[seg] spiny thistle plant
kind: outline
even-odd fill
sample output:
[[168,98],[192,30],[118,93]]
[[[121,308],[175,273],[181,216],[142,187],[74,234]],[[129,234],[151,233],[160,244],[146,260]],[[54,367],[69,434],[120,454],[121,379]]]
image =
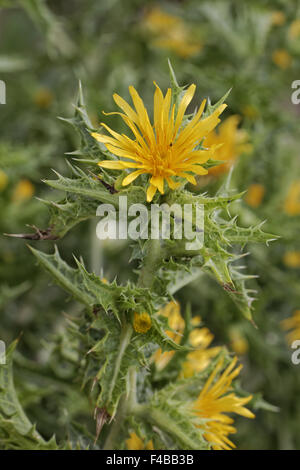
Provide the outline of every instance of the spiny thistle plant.
[[[116,93],[113,98],[122,112],[116,112],[130,129],[130,135],[118,133],[103,123],[103,129],[94,129],[87,115],[81,87],[74,117],[66,120],[78,131],[81,139],[80,148],[72,154],[77,165],[70,165],[72,176],[68,177],[57,174],[57,179],[44,181],[48,186],[67,194],[60,202],[43,201],[49,208],[51,215],[48,228],[22,237],[33,240],[59,240],[82,221],[95,218],[99,204],[110,204],[118,213],[121,196],[126,196],[128,203],[145,205],[149,214],[149,226],[152,221],[151,204],[176,204],[181,208],[186,204],[204,207],[204,244],[199,248],[187,251],[185,238],[179,240],[175,236],[177,217],[172,213],[169,238],[131,240],[133,276],[126,284],[117,279],[107,280],[105,271],[99,276],[87,270],[82,260],[75,259],[76,268],[69,266],[61,257],[56,247],[53,254],[46,254],[30,246],[31,251],[41,265],[64,290],[83,306],[78,314],[65,320],[68,324],[69,355],[76,364],[76,377],[93,406],[96,423],[94,439],[82,428],[76,440],[46,442],[26,417],[14,393],[11,371],[11,354],[15,344],[8,353],[7,367],[0,369],[0,438],[8,447],[39,448],[158,449],[231,449],[234,445],[229,436],[236,431],[232,414],[254,419],[252,396],[235,386],[241,367],[224,346],[210,347],[214,335],[202,325],[198,312],[192,312],[189,305],[180,307],[175,297],[178,291],[197,278],[201,296],[201,276],[208,274],[216,279],[216,296],[221,288],[226,291],[247,321],[252,321],[253,292],[246,284],[253,276],[242,271],[241,259],[246,255],[240,250],[250,242],[266,243],[275,237],[262,231],[261,224],[243,228],[230,214],[230,204],[243,197],[229,188],[229,179],[214,196],[196,193],[193,189],[198,175],[204,175],[224,162],[218,156],[219,143],[209,146],[211,136],[220,121],[228,93],[214,105],[204,99],[196,112],[186,112],[196,91],[196,86],[180,87],[170,66],[171,86],[164,95],[157,84],[154,95],[154,116],[152,122],[139,94],[133,87],[129,88],[134,108]],[[200,230],[192,220],[195,233]]]

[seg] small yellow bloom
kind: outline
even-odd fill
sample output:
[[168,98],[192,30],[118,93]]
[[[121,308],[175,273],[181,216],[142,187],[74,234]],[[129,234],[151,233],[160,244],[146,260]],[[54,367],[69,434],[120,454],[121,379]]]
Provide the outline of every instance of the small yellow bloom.
[[290,54],[284,49],[278,49],[274,51],[272,55],[272,61],[280,68],[284,70],[289,68],[291,66],[292,62],[292,58]]
[[[244,405],[248,403],[252,398],[252,396],[241,398],[236,396],[231,387],[232,382],[238,375],[242,367],[242,364],[235,369],[237,358],[234,358],[230,364],[222,374],[220,374],[223,364],[223,358],[219,361],[215,369],[207,380],[197,399],[194,404],[193,410],[197,416],[207,420],[204,424],[198,426],[204,429],[204,437],[212,446],[214,450],[229,450],[236,446],[228,439],[228,435],[237,432],[233,424],[234,420],[224,413],[235,413],[248,418],[255,418],[254,414],[247,409]],[[219,376],[216,380],[217,374]]]
[[251,151],[252,147],[248,142],[248,134],[243,130],[237,128],[240,120],[239,116],[235,115],[224,120],[224,122],[219,127],[219,132],[212,131],[204,141],[204,146],[210,147],[215,146],[220,146],[215,152],[214,158],[218,160],[226,162],[210,169],[209,170],[209,174],[218,175],[228,171],[230,167],[239,155],[243,153],[247,153]]
[[8,183],[8,179],[7,175],[4,171],[0,170],[0,191],[3,191],[6,187]]
[[115,155],[127,159],[114,161],[106,160],[98,163],[102,168],[117,169],[136,169],[123,179],[122,185],[126,186],[133,182],[139,175],[146,174],[151,176],[147,192],[147,201],[151,202],[157,190],[163,195],[165,190],[165,182],[170,189],[175,189],[180,185],[179,181],[174,181],[173,177],[181,177],[196,185],[196,180],[192,173],[199,175],[208,174],[207,170],[201,165],[214,155],[215,145],[208,149],[197,149],[198,144],[215,128],[220,121],[219,116],[227,106],[223,103],[207,118],[201,119],[205,104],[205,99],[202,103],[198,111],[188,123],[184,118],[185,112],[194,95],[196,86],[191,84],[183,96],[176,112],[175,105],[171,106],[172,94],[170,87],[164,97],[157,84],[154,96],[154,125],[152,126],[146,109],[141,98],[132,85],[129,89],[135,107],[135,111],[123,98],[114,93],[114,100],[124,113],[118,113],[131,130],[135,138],[134,140],[123,134],[118,134],[105,124],[101,123],[112,136],[92,132],[93,137],[100,142],[104,143],[107,149]]
[[300,180],[293,182],[290,187],[285,201],[284,204],[284,211],[289,215],[300,215]]
[[153,444],[152,440],[148,441],[149,442],[145,446],[142,439],[134,432],[131,432],[130,434],[130,438],[125,441],[128,450],[154,450]]
[[151,10],[146,16],[144,22],[145,27],[155,36],[154,45],[160,48],[171,50],[178,55],[184,58],[190,57],[198,53],[202,50],[202,44],[198,41],[194,39],[192,31],[187,26],[179,17],[165,13],[161,9],[156,7]]
[[265,189],[263,185],[259,184],[251,184],[248,189],[248,191],[245,198],[245,202],[250,206],[254,208],[256,208],[260,206],[262,202],[265,193]]
[[295,340],[300,340],[300,310],[296,310],[291,317],[286,319],[281,322],[281,328],[286,331],[291,330],[286,336],[288,344],[292,344]]
[[[164,308],[159,311],[159,314],[163,316],[168,318],[168,322],[171,329],[175,331],[167,330],[166,333],[174,342],[178,344],[181,342],[182,334],[184,330],[185,326],[185,322],[181,315],[180,310],[180,304],[175,301],[170,301]],[[175,351],[168,351],[162,352],[160,347],[154,354],[153,358],[156,366],[157,370],[162,370],[170,361],[175,353]]]
[[30,181],[26,179],[21,179],[18,183],[15,188],[12,195],[12,200],[16,202],[20,202],[25,201],[32,198],[32,197],[34,193],[35,189],[33,185]]
[[278,10],[273,12],[272,11],[271,20],[272,25],[277,26],[282,26],[286,21],[286,17],[284,13],[282,11]]
[[210,345],[214,338],[213,334],[209,330],[208,328],[205,327],[201,328],[196,328],[192,330],[189,337],[189,341],[192,346],[198,349],[187,354],[186,360],[183,364],[182,369],[182,373],[183,377],[190,377],[196,373],[200,372],[206,368],[209,364],[212,358],[213,358],[221,351],[221,347],[217,347],[209,348]]
[[283,261],[284,263],[287,267],[296,268],[300,267],[300,252],[298,251],[288,251],[284,254]]
[[291,39],[295,39],[299,37],[300,35],[300,19],[296,19],[291,23],[288,34]]
[[246,354],[249,348],[248,342],[246,339],[237,328],[233,327],[230,331],[229,333],[230,339],[230,344],[231,348],[235,353],[239,355],[243,355]]
[[133,326],[135,331],[139,333],[145,333],[151,328],[151,324],[152,324],[150,315],[146,312],[140,313],[136,312],[134,313],[134,317]]
[[54,97],[51,91],[47,88],[41,88],[35,93],[34,97],[34,101],[37,106],[42,109],[47,109],[52,104]]

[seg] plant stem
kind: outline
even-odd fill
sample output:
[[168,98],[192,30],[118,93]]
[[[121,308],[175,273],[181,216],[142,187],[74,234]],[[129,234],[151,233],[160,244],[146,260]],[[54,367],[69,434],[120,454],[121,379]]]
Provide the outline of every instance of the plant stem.
[[144,265],[141,270],[138,282],[138,287],[146,287],[151,288],[152,285],[161,262],[162,253],[160,244],[160,240],[150,240],[147,250]]

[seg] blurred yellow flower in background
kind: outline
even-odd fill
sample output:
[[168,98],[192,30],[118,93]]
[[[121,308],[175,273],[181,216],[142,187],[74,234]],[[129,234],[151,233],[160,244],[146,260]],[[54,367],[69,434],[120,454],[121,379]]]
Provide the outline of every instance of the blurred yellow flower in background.
[[254,208],[256,208],[260,206],[262,202],[265,192],[265,188],[263,185],[259,184],[251,184],[248,189],[247,193],[245,197],[245,202],[250,206]]
[[215,175],[219,175],[227,172],[238,156],[239,156],[243,153],[248,153],[252,150],[252,146],[248,141],[249,138],[247,132],[238,128],[240,117],[236,115],[233,115],[224,120],[218,128],[218,132],[214,131],[210,132],[204,141],[203,145],[209,147],[216,146],[220,146],[215,152],[214,158],[225,162],[225,163],[209,169],[209,174]]
[[52,104],[54,97],[52,91],[47,88],[39,88],[34,95],[33,99],[35,104],[40,108],[43,109],[47,109]]
[[248,418],[253,418],[256,416],[244,406],[252,399],[252,396],[241,398],[237,397],[234,392],[228,393],[232,390],[231,385],[233,380],[239,375],[242,365],[238,366],[235,370],[237,359],[235,357],[222,374],[216,379],[217,375],[221,372],[223,364],[223,359],[220,359],[215,368],[206,382],[194,404],[193,410],[199,418],[207,419],[207,421],[200,426],[204,431],[204,437],[212,446],[214,450],[229,450],[236,446],[228,439],[228,435],[236,432],[235,426],[231,426],[235,421],[225,413],[235,413]]
[[[204,327],[205,328],[194,328],[189,335],[189,344],[196,349],[187,354],[186,360],[183,364],[182,369],[182,377],[189,377],[196,373],[205,369],[213,357],[214,357],[221,351],[221,347],[208,348],[214,338],[209,329]],[[185,322],[180,313],[180,303],[172,301],[158,313],[168,318],[168,322],[173,331],[167,329],[166,333],[172,340],[178,344],[181,342],[182,337],[185,327]],[[163,352],[160,348],[154,353],[153,357],[157,370],[161,370],[170,362],[176,351],[169,351]],[[192,325],[197,325],[201,323],[201,319],[198,315],[191,320]]]
[[105,160],[98,163],[100,167],[111,169],[136,169],[123,179],[122,186],[130,185],[140,174],[147,174],[151,175],[147,192],[147,201],[151,202],[157,190],[163,195],[165,190],[165,182],[171,190],[178,188],[180,184],[172,179],[177,176],[184,178],[192,184],[196,184],[195,178],[191,173],[198,175],[204,175],[209,172],[201,165],[214,155],[217,145],[212,144],[211,149],[197,149],[197,145],[217,126],[220,121],[219,117],[226,107],[225,103],[220,105],[211,115],[201,120],[206,101],[203,100],[199,109],[192,119],[183,126],[185,112],[195,93],[196,87],[193,83],[187,90],[179,103],[176,113],[174,103],[171,107],[172,93],[170,87],[164,97],[157,84],[154,96],[154,126],[152,126],[146,109],[142,100],[134,87],[130,86],[129,90],[134,104],[135,110],[122,98],[118,94],[113,95],[115,102],[125,113],[114,112],[108,114],[119,114],[135,136],[135,141],[123,134],[119,134],[111,129],[105,123],[101,124],[112,135],[109,136],[95,132],[91,134],[96,140],[105,144],[106,148],[116,156],[125,158],[128,160]]
[[300,251],[287,251],[284,255],[283,260],[284,264],[288,267],[290,267],[295,268],[300,267]]
[[271,17],[271,21],[272,25],[276,26],[280,26],[284,24],[286,21],[286,17],[284,13],[282,11],[278,10],[273,12],[272,11]]
[[300,35],[300,19],[295,19],[291,24],[289,28],[289,30],[288,34],[291,39],[294,39],[299,37]]
[[15,188],[14,189],[12,196],[12,200],[15,202],[22,202],[31,199],[35,191],[34,185],[28,180],[26,179],[21,179],[17,184]]
[[[166,333],[175,343],[180,344],[182,336],[185,326],[185,322],[181,315],[180,310],[180,304],[175,301],[171,301],[162,309],[158,313],[164,317],[168,318],[168,323],[171,329],[176,331],[167,330]],[[174,355],[176,351],[168,351],[162,352],[160,347],[154,354],[153,358],[156,366],[157,370],[162,370],[170,361]]]
[[289,215],[300,215],[300,180],[296,181],[294,181],[290,186],[287,196],[284,203],[284,211]]
[[152,324],[150,315],[146,312],[140,313],[136,312],[134,313],[134,317],[133,326],[135,331],[139,333],[145,333],[151,328],[151,324]]
[[0,170],[0,191],[3,191],[6,187],[8,183],[8,177],[6,173],[4,171]]
[[158,7],[155,7],[147,13],[144,19],[144,24],[146,27],[154,36],[153,44],[159,48],[171,50],[178,55],[184,58],[188,58],[197,54],[201,51],[203,46],[200,41],[194,39],[193,33],[184,22],[181,18],[167,13],[162,10]]
[[230,346],[233,351],[237,354],[239,355],[243,355],[247,353],[249,348],[249,346],[248,342],[237,327],[232,327],[229,331],[230,342]]
[[291,330],[286,336],[288,344],[292,344],[295,340],[300,340],[300,310],[296,310],[291,317],[281,321],[281,325],[282,329],[286,331]]
[[129,438],[125,441],[128,450],[154,450],[153,444],[152,440],[148,441],[149,442],[145,445],[143,441],[135,432],[131,432],[130,434],[130,438]]
[[275,65],[284,70],[290,67],[292,63],[292,58],[290,54],[284,49],[278,49],[274,51],[272,55],[272,60]]

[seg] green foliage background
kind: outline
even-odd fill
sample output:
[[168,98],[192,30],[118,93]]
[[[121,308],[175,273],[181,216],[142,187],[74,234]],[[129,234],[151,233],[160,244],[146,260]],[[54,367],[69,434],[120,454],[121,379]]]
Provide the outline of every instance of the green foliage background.
[[[291,364],[291,352],[279,323],[300,306],[299,268],[288,267],[282,262],[286,251],[300,251],[299,217],[286,214],[282,208],[291,183],[300,178],[299,153],[299,109],[290,101],[292,81],[300,78],[300,37],[291,40],[288,33],[291,22],[300,17],[299,1],[212,1],[192,0],[159,2],[160,9],[182,18],[193,32],[193,38],[203,45],[200,52],[190,57],[181,57],[175,50],[158,47],[142,19],[157,2],[135,0],[87,1],[59,1],[16,0],[0,2],[0,79],[6,82],[7,105],[0,105],[0,168],[8,177],[8,184],[0,193],[0,233],[16,233],[30,231],[25,224],[46,228],[48,221],[48,207],[33,198],[17,202],[13,196],[16,185],[23,179],[30,180],[39,198],[59,201],[62,195],[40,181],[53,179],[52,167],[61,174],[71,173],[65,164],[80,142],[68,123],[57,120],[58,116],[73,117],[79,78],[82,83],[87,109],[94,126],[102,119],[102,112],[115,109],[112,93],[128,97],[128,86],[134,84],[147,104],[151,103],[154,79],[164,90],[169,82],[167,58],[170,58],[180,84],[196,83],[198,96],[209,97],[214,104],[231,87],[228,113],[242,116],[241,126],[248,132],[253,149],[252,153],[239,158],[232,175],[231,186],[241,192],[256,182],[266,187],[263,202],[256,210],[245,203],[233,205],[232,212],[243,226],[254,225],[265,219],[264,231],[280,235],[280,240],[268,246],[248,244],[247,271],[260,276],[249,283],[257,292],[253,315],[257,329],[243,317],[231,299],[213,279],[202,276],[178,293],[178,299],[184,304],[190,301],[192,312],[199,314],[214,334],[216,344],[225,344],[231,349],[232,332],[238,330],[248,344],[248,351],[239,358],[244,364],[242,384],[249,392],[260,393],[263,399],[257,401],[256,420],[237,419],[238,434],[234,439],[239,449],[299,449],[300,394],[300,366]],[[78,358],[66,332],[67,318],[78,313],[78,304],[72,300],[67,302],[65,293],[49,283],[48,275],[42,272],[22,240],[0,237],[0,338],[9,344],[23,333],[14,354],[14,379],[19,401],[45,441],[37,444],[43,448],[52,448],[51,436],[56,433],[57,443],[66,439],[77,441],[83,426],[87,437],[94,435],[93,407],[76,382]],[[129,246],[125,243],[104,243],[101,249],[96,245],[94,222],[84,221],[59,241],[59,250],[65,260],[74,266],[73,254],[84,259],[88,269],[99,274],[99,262],[110,281],[116,274],[121,281],[131,280],[134,264],[128,264]],[[285,49],[291,57],[291,65],[285,69],[276,66],[271,57],[276,49]],[[272,14],[279,9],[287,18],[281,26],[272,26]],[[31,246],[48,253],[53,252],[53,241],[41,241]],[[222,176],[204,188],[212,196],[223,182]],[[245,115],[245,107],[255,108],[255,115]],[[117,124],[117,118],[109,116],[105,122]],[[35,430],[31,430],[31,443],[35,441]],[[20,440],[20,447],[30,445]],[[2,429],[10,424],[0,422]]]

